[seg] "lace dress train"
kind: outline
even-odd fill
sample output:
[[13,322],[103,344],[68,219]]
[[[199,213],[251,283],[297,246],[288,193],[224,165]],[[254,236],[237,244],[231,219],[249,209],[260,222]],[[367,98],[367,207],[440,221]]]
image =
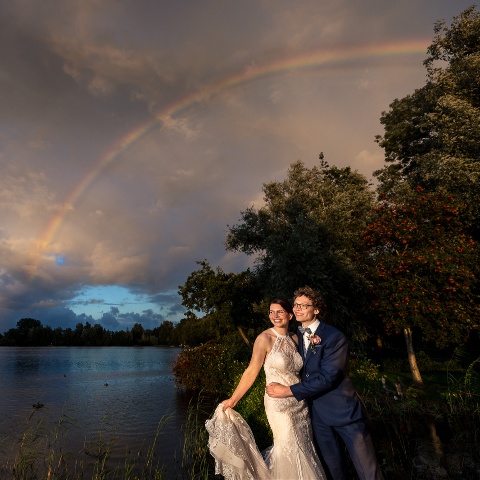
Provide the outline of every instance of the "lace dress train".
[[215,459],[215,474],[224,476],[225,480],[241,480],[246,479],[257,480],[270,480],[271,476],[268,468],[257,446],[251,429],[239,413],[231,409],[223,410],[223,405],[220,403],[211,419],[206,421],[206,428],[209,434],[209,440],[208,444],[210,452]]
[[[230,409],[223,411],[222,405],[218,406],[212,418],[205,423],[209,436],[209,449],[215,459],[216,473],[223,475],[226,480],[252,479],[287,480],[322,480],[326,477],[313,444],[312,429],[307,406],[303,400],[299,402],[293,397],[281,399],[272,398],[265,394],[264,401],[267,416],[273,435],[273,446],[268,449],[264,460],[257,447],[250,428],[240,414]],[[299,372],[304,364],[290,336],[281,336],[272,328],[277,337],[273,346],[265,361],[264,368],[266,375],[266,383],[276,382],[289,385],[299,382]]]

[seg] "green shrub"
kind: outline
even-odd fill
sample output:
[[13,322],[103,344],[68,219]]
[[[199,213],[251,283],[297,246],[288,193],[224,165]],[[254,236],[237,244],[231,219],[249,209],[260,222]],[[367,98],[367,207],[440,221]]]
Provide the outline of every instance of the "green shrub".
[[246,368],[251,354],[251,350],[236,332],[223,337],[221,341],[213,340],[194,348],[185,348],[179,355],[172,369],[177,384],[191,390],[228,396],[235,384],[235,377]]
[[379,365],[373,363],[370,358],[364,357],[357,357],[349,361],[350,367],[353,375],[358,375],[362,376],[367,380],[373,382],[379,380]]
[[[263,367],[260,373],[253,385],[240,401],[235,408],[242,416],[249,425],[252,430],[260,451],[272,445],[272,434],[265,411],[264,402],[264,398],[266,382]],[[235,386],[237,385],[243,372],[235,378]]]
[[382,361],[382,366],[384,371],[387,372],[397,373],[404,372],[410,372],[409,364],[407,359],[397,358],[387,358]]
[[[449,360],[443,362],[435,361],[425,352],[420,350],[415,353],[415,355],[418,367],[421,373],[436,372],[460,372],[464,370],[460,362],[460,358],[456,355]],[[383,371],[390,372],[395,372],[399,373],[404,372],[410,372],[410,368],[406,353],[404,358],[387,358],[382,361],[382,365]]]

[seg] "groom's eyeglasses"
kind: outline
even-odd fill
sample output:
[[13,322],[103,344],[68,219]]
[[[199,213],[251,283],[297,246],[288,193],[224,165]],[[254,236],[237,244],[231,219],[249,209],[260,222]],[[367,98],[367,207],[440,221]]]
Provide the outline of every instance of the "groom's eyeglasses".
[[283,310],[274,311],[270,310],[272,311],[269,311],[269,315],[275,316],[277,315],[279,316],[284,314],[287,313],[287,312]]
[[294,303],[293,308],[298,308],[302,310],[305,310],[309,307],[314,305],[308,304],[304,304]]

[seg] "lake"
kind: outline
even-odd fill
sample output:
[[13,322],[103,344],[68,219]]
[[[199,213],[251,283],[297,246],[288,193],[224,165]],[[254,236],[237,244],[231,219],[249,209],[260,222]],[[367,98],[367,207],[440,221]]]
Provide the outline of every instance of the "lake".
[[40,440],[46,436],[54,439],[68,455],[89,458],[94,462],[94,454],[98,449],[98,443],[109,445],[109,462],[124,465],[126,456],[133,458],[144,457],[154,443],[155,461],[166,466],[167,478],[176,478],[176,471],[182,456],[182,432],[191,395],[176,387],[171,370],[172,365],[181,349],[165,347],[0,347],[0,466],[13,463],[23,434],[28,431],[36,431]]

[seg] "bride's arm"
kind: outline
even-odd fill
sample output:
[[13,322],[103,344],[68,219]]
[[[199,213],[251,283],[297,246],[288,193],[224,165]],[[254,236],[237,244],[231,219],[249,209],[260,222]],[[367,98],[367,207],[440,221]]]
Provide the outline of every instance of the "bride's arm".
[[230,398],[221,402],[224,406],[224,409],[229,408],[233,408],[249,389],[253,384],[257,377],[263,365],[266,355],[269,350],[271,341],[268,332],[262,332],[256,339],[254,343],[252,355],[249,365],[243,374],[234,392]]

